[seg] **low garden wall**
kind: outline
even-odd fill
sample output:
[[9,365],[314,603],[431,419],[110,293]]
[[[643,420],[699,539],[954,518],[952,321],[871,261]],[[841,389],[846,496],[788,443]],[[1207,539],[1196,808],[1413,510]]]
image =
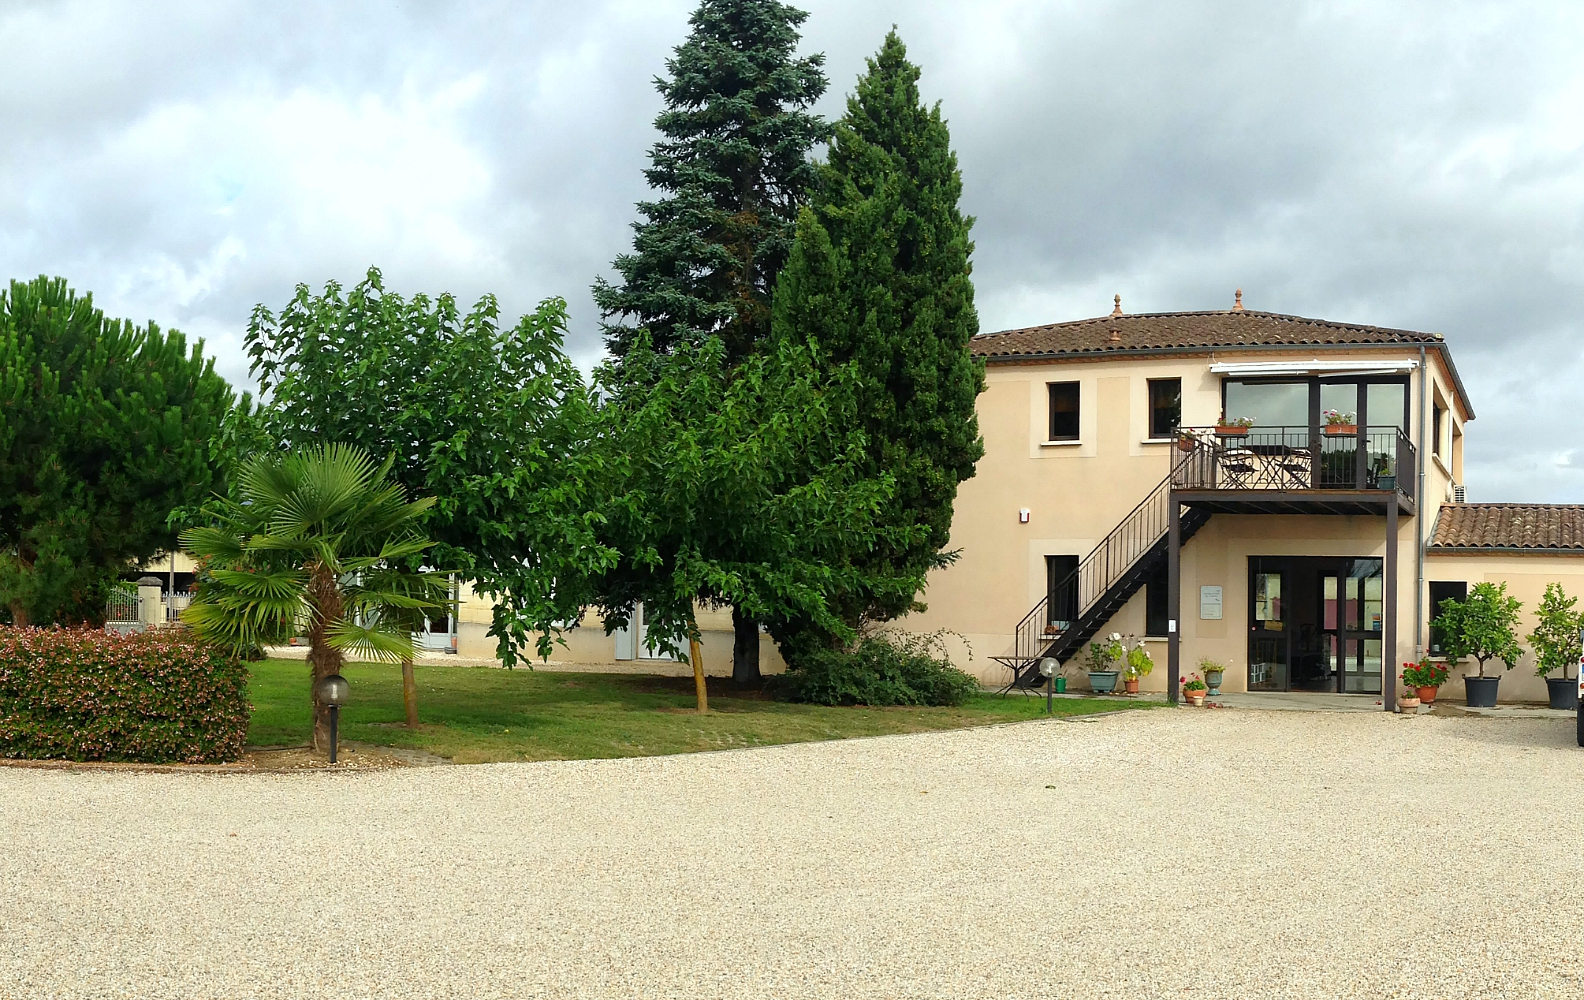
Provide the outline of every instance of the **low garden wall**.
[[241,755],[249,723],[246,668],[233,657],[175,628],[127,635],[77,629],[0,627],[0,757],[97,761],[215,763],[236,760]]

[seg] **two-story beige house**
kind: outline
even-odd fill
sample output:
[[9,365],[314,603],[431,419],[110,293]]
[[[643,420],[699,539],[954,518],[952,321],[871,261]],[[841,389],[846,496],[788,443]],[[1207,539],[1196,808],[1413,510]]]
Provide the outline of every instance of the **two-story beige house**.
[[[987,450],[974,478],[960,487],[951,542],[960,559],[931,577],[925,598],[930,610],[905,622],[914,631],[948,629],[963,636],[957,656],[988,681],[1031,669],[1047,654],[1069,662],[1095,636],[1115,632],[1146,637],[1160,667],[1142,687],[1169,691],[1205,657],[1228,667],[1222,690],[1375,693],[1390,709],[1401,664],[1430,647],[1431,607],[1482,579],[1506,580],[1530,611],[1549,580],[1584,595],[1584,509],[1568,507],[1463,504],[1463,437],[1474,411],[1442,335],[1317,320],[1245,309],[1240,294],[1231,310],[1127,315],[1118,303],[1109,316],[978,336],[971,348],[987,362],[987,388],[977,407]],[[1503,684],[1502,699],[1546,697],[1532,669],[1519,669]]]
[[[954,661],[994,685],[1050,654],[1069,663],[1094,636],[1115,632],[1144,637],[1160,668],[1144,681],[1144,690],[1170,690],[1205,657],[1225,664],[1227,691],[1324,691],[1376,695],[1389,709],[1402,662],[1439,652],[1429,626],[1435,605],[1483,580],[1502,581],[1525,603],[1526,625],[1548,581],[1584,596],[1584,506],[1463,503],[1463,434],[1475,414],[1443,336],[1243,309],[1240,293],[1231,310],[1127,315],[1118,303],[1109,316],[978,336],[971,347],[987,364],[987,388],[976,404],[987,453],[958,493],[951,542],[959,560],[931,575],[924,597],[929,609],[895,623],[916,633],[946,629]],[[641,608],[628,628],[608,636],[593,612],[565,636],[556,659],[593,664],[661,659],[646,639]],[[434,645],[477,656],[490,656],[489,605],[464,588],[458,613]],[[732,638],[729,613],[707,610],[700,615],[707,671],[729,672]],[[1502,681],[1502,700],[1544,700],[1546,692],[1528,657]],[[784,668],[773,642],[763,636],[760,660],[768,673]],[[1455,676],[1445,695],[1462,694]]]

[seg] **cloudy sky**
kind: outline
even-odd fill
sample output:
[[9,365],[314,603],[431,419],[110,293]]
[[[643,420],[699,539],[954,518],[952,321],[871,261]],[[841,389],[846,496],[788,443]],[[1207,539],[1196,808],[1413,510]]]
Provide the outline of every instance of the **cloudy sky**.
[[[821,109],[832,116],[887,28],[895,22],[949,119],[964,171],[966,208],[977,217],[976,290],[985,331],[1102,314],[1119,292],[1128,311],[1226,308],[1240,286],[1250,307],[1446,334],[1480,415],[1468,436],[1470,499],[1583,502],[1584,282],[1584,5],[1514,3],[922,2],[918,0],[808,0],[804,51],[825,51],[833,87]],[[496,292],[513,314],[552,294],[571,301],[574,356],[587,365],[601,352],[588,285],[626,245],[659,99],[650,82],[685,31],[690,0],[562,3],[41,2],[0,0],[0,276],[63,275],[115,315],[154,320],[206,338],[228,378],[248,381],[239,339],[253,304],[281,305],[298,282],[355,281],[371,263],[400,291]]]

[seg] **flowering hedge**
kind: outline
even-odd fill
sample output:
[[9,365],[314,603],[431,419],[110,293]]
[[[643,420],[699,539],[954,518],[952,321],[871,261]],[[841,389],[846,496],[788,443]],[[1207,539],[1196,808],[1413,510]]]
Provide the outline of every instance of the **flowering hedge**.
[[159,630],[143,634],[121,635],[78,629],[0,627],[0,757],[108,761],[214,763],[239,759],[246,738],[250,709],[246,699],[247,671],[234,657],[179,630]]

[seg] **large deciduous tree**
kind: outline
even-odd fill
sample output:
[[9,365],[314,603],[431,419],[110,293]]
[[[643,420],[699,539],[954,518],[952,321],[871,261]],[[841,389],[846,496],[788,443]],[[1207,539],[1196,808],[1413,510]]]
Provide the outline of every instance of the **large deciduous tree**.
[[[852,460],[863,453],[863,438],[846,406],[852,393],[833,390],[792,344],[772,356],[753,356],[728,375],[721,340],[710,337],[700,349],[681,344],[669,356],[651,350],[640,335],[621,366],[607,365],[597,376],[605,398],[593,443],[599,454],[601,541],[620,556],[591,586],[610,630],[621,625],[641,600],[650,635],[662,649],[677,652],[688,641],[702,712],[706,706],[695,606],[731,606],[757,618],[801,618],[846,635],[846,624],[829,612],[825,595],[854,586],[842,554],[863,545],[892,492],[889,477],[857,477]],[[837,457],[813,469],[805,459],[810,453]]]
[[[593,537],[582,465],[591,458],[583,442],[592,408],[581,375],[563,351],[567,318],[564,300],[549,298],[511,327],[500,326],[498,300],[486,294],[465,314],[451,295],[405,297],[385,289],[380,272],[373,268],[350,292],[331,281],[318,296],[304,285],[278,314],[256,307],[247,335],[247,346],[269,406],[260,416],[266,437],[287,448],[331,440],[355,445],[378,457],[393,457],[393,478],[410,492],[437,498],[422,528],[435,543],[427,558],[449,567],[496,602],[491,632],[507,665],[516,662],[534,635],[538,656],[550,655],[556,623],[575,619],[585,597],[575,585],[610,559]],[[416,694],[410,658],[404,662],[404,693],[409,723],[416,723]]]
[[[894,530],[848,555],[858,569],[856,586],[832,597],[832,606],[850,625],[893,618],[913,608],[928,571],[951,561],[947,546],[958,483],[972,476],[983,449],[975,414],[975,399],[984,386],[983,367],[968,351],[977,326],[971,278],[971,221],[958,208],[963,183],[939,106],[926,107],[919,98],[919,69],[908,61],[904,44],[892,30],[848,101],[812,202],[800,219],[796,243],[777,290],[774,317],[776,339],[807,344],[822,367],[851,369],[856,397],[853,407],[867,442],[862,473],[895,478],[896,496],[884,516]],[[795,656],[798,642],[832,639],[801,621],[780,621],[771,628]]]
[[[822,55],[797,56],[799,29],[807,14],[777,0],[704,0],[690,17],[691,32],[667,63],[668,77],[655,80],[666,106],[654,123],[662,136],[652,149],[646,178],[659,197],[639,204],[633,251],[614,260],[619,283],[598,279],[593,286],[609,348],[621,360],[644,330],[654,350],[668,354],[681,345],[701,346],[707,337],[718,337],[725,347],[721,362],[733,367],[764,347],[770,332],[770,306],[778,274],[792,246],[797,215],[816,176],[809,152],[829,134],[826,126],[809,109],[827,87]],[[758,680],[758,622],[743,608],[734,608],[734,675],[741,684]]]
[[102,623],[108,587],[132,564],[173,546],[175,536],[167,521],[173,509],[202,502],[223,478],[222,429],[233,401],[232,390],[203,355],[201,341],[189,348],[181,333],[107,318],[88,295],[77,295],[62,278],[41,278],[0,290],[0,603],[14,624]]
[[359,448],[332,443],[281,454],[258,454],[241,467],[231,494],[215,499],[202,510],[205,523],[182,532],[182,546],[201,562],[201,585],[182,619],[204,639],[241,651],[291,634],[308,636],[314,746],[324,750],[329,739],[329,710],[319,699],[318,681],[339,673],[344,653],[392,661],[412,658],[414,619],[446,604],[447,584],[445,573],[414,571],[410,566],[434,545],[421,534],[420,523],[435,502],[432,496],[409,501],[403,487],[391,478],[392,458],[380,464]]

